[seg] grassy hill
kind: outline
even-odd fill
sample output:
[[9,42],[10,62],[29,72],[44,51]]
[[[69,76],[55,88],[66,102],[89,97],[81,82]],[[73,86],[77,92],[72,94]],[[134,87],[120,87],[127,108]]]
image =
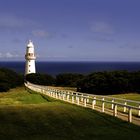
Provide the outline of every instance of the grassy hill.
[[107,140],[127,140],[131,139],[135,140],[140,139],[140,127],[128,123],[108,115],[97,112],[93,110],[87,109],[66,103],[47,97],[42,96],[36,93],[29,93],[23,88],[17,88],[5,93],[0,94],[0,140]]

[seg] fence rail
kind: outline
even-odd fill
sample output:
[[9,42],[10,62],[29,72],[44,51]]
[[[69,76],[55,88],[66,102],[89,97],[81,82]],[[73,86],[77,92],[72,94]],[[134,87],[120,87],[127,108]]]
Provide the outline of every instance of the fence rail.
[[36,85],[28,82],[24,84],[26,87],[32,90],[52,97],[58,99],[75,104],[85,107],[86,107],[98,110],[105,113],[110,112],[111,112],[113,116],[117,117],[118,116],[119,118],[118,114],[122,114],[126,116],[127,116],[127,121],[129,122],[133,122],[132,117],[136,119],[137,120],[136,122],[139,126],[140,124],[140,103],[139,101],[135,101],[122,99],[112,97],[108,97],[104,96],[94,95],[83,93],[66,90],[61,90],[54,87],[50,87],[46,86]]

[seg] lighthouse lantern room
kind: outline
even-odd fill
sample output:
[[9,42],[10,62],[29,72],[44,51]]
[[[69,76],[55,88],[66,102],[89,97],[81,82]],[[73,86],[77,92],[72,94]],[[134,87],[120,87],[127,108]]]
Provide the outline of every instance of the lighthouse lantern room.
[[26,75],[32,73],[36,73],[35,62],[36,56],[35,55],[33,42],[32,42],[30,39],[28,44],[27,45],[25,59],[26,59],[25,74]]

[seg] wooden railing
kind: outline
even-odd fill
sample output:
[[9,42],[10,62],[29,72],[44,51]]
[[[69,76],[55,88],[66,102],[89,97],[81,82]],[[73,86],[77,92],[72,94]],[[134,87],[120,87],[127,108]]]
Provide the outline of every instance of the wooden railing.
[[138,101],[127,100],[123,99],[106,96],[93,95],[84,93],[77,92],[66,90],[61,90],[54,87],[43,86],[39,85],[32,84],[28,82],[24,84],[26,87],[32,90],[52,97],[58,99],[75,104],[85,107],[86,107],[98,110],[99,111],[104,112],[110,114],[111,112],[113,116],[120,116],[117,114],[125,114],[123,115],[127,116],[127,120],[128,122],[132,122],[132,116],[136,118],[137,118],[138,125],[140,125],[140,102]]

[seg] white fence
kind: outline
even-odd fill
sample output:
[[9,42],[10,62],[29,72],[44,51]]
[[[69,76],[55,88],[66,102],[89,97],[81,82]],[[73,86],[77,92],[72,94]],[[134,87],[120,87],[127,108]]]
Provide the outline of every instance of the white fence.
[[115,117],[119,115],[117,114],[123,114],[128,117],[127,118],[128,122],[132,122],[132,116],[137,119],[138,125],[140,125],[140,103],[139,101],[135,101],[122,99],[105,96],[94,95],[83,93],[66,90],[61,90],[54,87],[50,87],[38,85],[32,84],[28,82],[24,84],[26,87],[34,91],[39,92],[46,95],[50,96],[54,98],[69,102],[75,104],[85,107],[86,107],[98,110],[102,112],[108,113],[108,114],[112,113]]

